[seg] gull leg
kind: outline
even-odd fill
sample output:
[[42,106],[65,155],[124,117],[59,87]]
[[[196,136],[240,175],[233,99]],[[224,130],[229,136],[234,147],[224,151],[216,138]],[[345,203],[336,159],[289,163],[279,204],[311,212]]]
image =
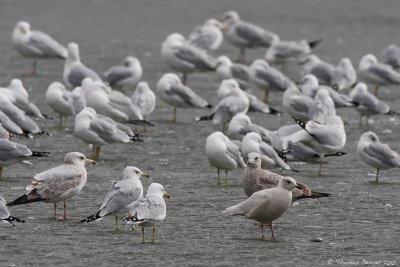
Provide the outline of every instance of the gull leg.
[[363,115],[360,115],[360,118],[359,125],[361,128],[362,124]]
[[272,222],[270,223],[269,224],[271,231],[272,235],[271,238],[273,239],[277,238],[276,237],[274,234],[272,226]]
[[217,169],[218,179],[218,185],[222,184],[220,182],[220,169]]
[[3,167],[0,163],[0,178],[1,180],[3,169]]
[[267,89],[264,93],[263,101],[264,103],[268,103],[269,99],[269,92]]
[[66,220],[67,218],[67,207],[66,200],[64,200],[64,215],[63,219]]
[[228,186],[228,180],[226,179],[228,179],[227,175],[228,177],[228,171],[229,170],[225,169],[225,181],[224,185],[227,186]]
[[320,160],[319,169],[318,175],[321,176],[322,174],[322,169],[323,161],[323,157],[320,156]]
[[239,52],[238,59],[235,61],[239,63],[244,63],[245,61],[245,48],[243,47],[241,47]]
[[99,159],[100,151],[101,147],[98,145],[96,145],[95,148],[95,159],[93,160],[98,160]]
[[94,160],[95,160],[95,151],[96,145],[93,144],[92,147],[92,152],[91,159]]
[[378,183],[379,171],[379,167],[376,172],[376,183]]
[[155,226],[153,226],[153,237],[152,242],[155,243]]
[[379,87],[380,86],[376,85],[375,84],[374,91],[375,96],[378,96]]
[[64,115],[60,114],[60,128],[62,128],[63,124],[63,116]]
[[174,123],[175,125],[176,121],[176,117],[177,109],[175,105],[173,108],[173,115],[171,123]]
[[145,238],[144,227],[142,227],[142,242],[145,243]]
[[225,135],[226,123],[223,123],[222,126],[222,133],[224,133]]
[[187,79],[187,73],[183,72],[185,73],[182,73],[182,82],[185,86],[186,85]]
[[262,238],[264,241],[266,239],[264,235],[264,225],[262,222],[261,224]]
[[35,76],[37,74],[36,71],[37,62],[35,58],[33,61],[33,63],[31,73],[32,76]]

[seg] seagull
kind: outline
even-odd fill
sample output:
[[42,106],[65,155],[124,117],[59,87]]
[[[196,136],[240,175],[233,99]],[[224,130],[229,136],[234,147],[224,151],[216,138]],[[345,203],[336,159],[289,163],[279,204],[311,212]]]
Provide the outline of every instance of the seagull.
[[46,97],[46,102],[55,112],[59,114],[60,118],[60,127],[64,126],[63,125],[63,118],[67,118],[69,116],[74,116],[75,114],[72,92],[67,90],[64,85],[59,82],[53,82],[48,88],[45,95]]
[[346,57],[343,57],[339,62],[336,68],[332,74],[331,82],[329,85],[339,91],[353,87],[356,83],[357,79],[357,74],[355,69],[350,59]]
[[360,113],[360,125],[362,125],[362,120],[365,115],[367,118],[367,125],[369,116],[381,114],[388,115],[400,115],[400,114],[392,110],[388,104],[383,101],[379,99],[374,95],[368,91],[367,85],[364,83],[358,83],[349,94],[351,101],[355,103],[357,111]]
[[241,155],[239,147],[234,143],[226,136],[221,132],[217,131],[209,135],[206,140],[206,144],[205,148],[207,159],[211,166],[217,168],[218,180],[218,185],[220,185],[220,170],[225,170],[225,184],[223,185],[228,185],[227,178],[229,170],[232,170],[240,167],[244,169],[245,164]]
[[176,114],[177,108],[211,108],[212,106],[205,100],[198,95],[188,87],[183,84],[182,83],[177,75],[172,73],[165,73],[160,79],[157,84],[156,89],[156,94],[165,102],[173,107],[173,112],[172,123],[176,123]]
[[68,152],[64,159],[64,164],[45,171],[35,175],[31,184],[26,187],[27,193],[13,201],[7,203],[7,206],[11,206],[31,203],[34,202],[44,201],[50,203],[54,203],[55,218],[57,219],[57,203],[64,202],[64,215],[62,219],[67,219],[67,200],[78,194],[82,189],[86,183],[87,179],[87,173],[85,167],[86,164],[95,164],[95,161],[86,158],[82,153],[76,152]]
[[209,55],[203,50],[193,45],[188,44],[184,36],[178,33],[173,33],[168,35],[166,39],[162,44],[161,51],[161,56],[165,63],[170,67],[175,70],[183,73],[182,79],[182,83],[186,85],[187,74],[194,72],[202,72],[211,71],[215,70],[216,62],[214,58]]
[[155,235],[156,223],[160,222],[164,220],[166,215],[166,204],[163,198],[170,198],[169,194],[167,193],[162,185],[158,183],[152,183],[148,188],[146,195],[140,197],[132,206],[130,213],[133,214],[132,216],[124,219],[128,224],[134,224],[139,225],[142,229],[142,240],[144,244],[146,242],[145,237],[144,231],[144,227],[152,227],[153,229],[152,243],[155,243]]
[[245,62],[245,48],[255,48],[262,47],[266,48],[270,47],[274,43],[279,42],[280,38],[277,34],[266,30],[257,25],[251,23],[240,19],[239,14],[235,11],[231,10],[226,12],[222,15],[220,20],[224,27],[223,29],[226,38],[231,44],[240,48],[239,56],[237,61],[241,62]]
[[222,80],[227,79],[235,79],[238,83],[241,88],[247,88],[249,84],[250,74],[250,70],[248,66],[243,64],[235,63],[234,63],[226,56],[219,56],[217,59],[217,65],[216,70],[217,74]]
[[6,205],[6,202],[4,198],[0,196],[0,221],[10,225],[15,226],[15,222],[21,223],[25,223],[25,221],[15,217],[11,216]]
[[359,63],[358,72],[360,79],[365,82],[369,83],[375,86],[375,95],[377,95],[380,86],[393,85],[400,85],[400,74],[389,65],[382,63],[378,62],[375,56],[371,54],[366,54],[368,55],[363,56]]
[[3,168],[3,166],[8,166],[13,164],[13,163],[25,160],[29,158],[36,157],[46,157],[50,153],[46,152],[32,151],[24,145],[22,144],[17,143],[4,139],[0,139],[0,177],[1,179]]
[[[24,133],[22,129],[15,123],[3,112],[2,112],[0,108],[0,123],[2,127],[5,130],[10,134],[17,135],[24,135]],[[26,137],[28,137],[27,134]]]
[[261,155],[262,163],[263,167],[274,166],[278,166],[286,170],[298,171],[291,168],[278,154],[273,147],[266,143],[262,141],[261,137],[258,133],[254,132],[248,132],[243,138],[241,144],[241,151],[244,159],[247,159],[249,154],[253,152],[256,152]]
[[318,56],[314,54],[311,54],[307,56],[302,60],[298,62],[301,66],[302,64],[304,75],[311,74],[312,74],[317,77],[318,80],[320,84],[329,85],[333,84],[332,83],[332,78],[334,71],[335,73],[336,68],[335,66],[327,62],[321,60]]
[[264,102],[268,102],[269,94],[270,91],[281,92],[285,91],[289,87],[295,85],[293,81],[280,71],[273,67],[268,64],[268,62],[262,59],[256,59],[250,66],[250,82],[256,86],[259,90],[264,91]]
[[295,61],[299,61],[307,55],[312,53],[312,49],[316,47],[322,40],[322,39],[315,40],[309,41],[305,39],[303,39],[296,41],[281,41],[273,43],[271,45],[267,50],[265,55],[265,59],[270,63],[277,63],[284,64],[288,62]]
[[376,181],[378,184],[379,173],[380,168],[383,170],[393,168],[400,167],[400,155],[395,151],[390,148],[388,144],[381,143],[377,135],[374,132],[370,131],[361,135],[357,145],[357,153],[363,162],[370,166],[376,168]]
[[79,86],[81,86],[82,80],[87,77],[91,77],[94,81],[101,80],[99,76],[96,72],[91,69],[87,67],[81,62],[78,44],[74,43],[69,43],[67,47],[68,51],[68,55],[65,61],[63,75],[63,79],[66,85],[72,88]]
[[147,117],[149,115],[154,111],[156,104],[156,97],[154,93],[150,88],[148,84],[148,83],[142,81],[137,84],[136,89],[130,98],[132,103],[133,103],[142,115],[143,117]]
[[[255,192],[265,189],[277,187],[280,180],[285,177],[261,168],[262,159],[261,155],[255,152],[253,152],[248,154],[248,158],[246,168],[244,174],[243,185],[245,193],[249,198]],[[294,188],[292,196],[292,203],[300,199],[304,199],[311,198],[313,199],[323,197],[328,197],[332,194],[326,193],[313,192],[306,184],[304,184],[297,182],[297,184],[302,188]]]
[[309,112],[314,108],[315,104],[314,99],[309,96],[305,95],[300,92],[299,88],[293,85],[286,89],[283,95],[282,100],[283,107],[286,112],[293,117],[303,121],[309,121]]
[[220,21],[216,20],[217,19],[210,18],[202,25],[198,25],[189,35],[187,39],[188,43],[206,51],[214,51],[218,49],[222,43],[223,39],[223,35],[222,30],[223,26]]
[[248,112],[256,112],[273,115],[280,116],[282,112],[277,110],[276,109],[271,107],[266,103],[260,100],[259,100],[257,96],[246,91],[244,91],[249,100],[249,107]]
[[127,89],[133,88],[137,85],[140,80],[142,76],[142,67],[140,62],[137,58],[132,56],[127,56],[123,61],[123,65],[119,66],[114,66],[112,67],[104,73],[104,81],[108,83],[112,88],[116,88]]
[[219,87],[218,92],[218,96],[220,100],[210,115],[195,118],[195,121],[212,120],[213,124],[223,123],[223,129],[225,128],[225,124],[229,122],[235,115],[240,114],[244,114],[248,111],[249,107],[249,100],[245,93],[240,88],[237,82],[233,79],[228,79],[222,81]]
[[301,188],[292,177],[282,177],[279,181],[278,186],[276,187],[261,190],[254,193],[246,200],[236,205],[229,207],[222,212],[223,214],[232,215],[241,215],[247,217],[245,218],[255,220],[261,224],[262,239],[266,239],[264,235],[264,224],[268,224],[271,230],[272,235],[271,238],[276,239],[272,227],[272,222],[284,214],[290,207],[292,200],[292,191],[296,188],[302,189]]
[[400,66],[400,47],[394,44],[391,44],[385,48],[382,52],[382,57],[383,63],[387,64],[391,66],[395,69],[398,69]]
[[250,118],[247,115],[243,114],[239,114],[235,116],[234,116],[229,123],[228,128],[228,136],[233,139],[236,140],[242,140],[243,138],[247,133],[254,132],[258,133],[263,141],[267,143],[271,143],[270,134],[271,136],[271,131],[262,127],[262,126],[252,123]]
[[74,135],[86,143],[93,145],[92,159],[96,160],[99,158],[100,150],[101,146],[111,143],[127,143],[133,141],[142,141],[139,135],[134,134],[130,128],[122,124],[116,122],[110,118],[105,116],[98,116],[96,112],[93,108],[84,108],[75,118]]
[[41,58],[67,58],[67,49],[56,41],[50,36],[43,32],[35,30],[31,30],[31,27],[29,23],[25,21],[19,21],[16,25],[13,31],[12,36],[12,41],[15,47],[20,54],[26,57],[33,58],[33,64],[31,72],[31,75],[36,75],[36,66],[37,64],[36,59]]
[[118,219],[117,212],[124,209],[129,205],[140,198],[143,193],[143,188],[142,184],[140,180],[141,177],[149,177],[149,175],[145,173],[138,168],[133,166],[129,166],[124,169],[123,175],[123,179],[117,182],[114,182],[108,192],[101,206],[98,211],[94,214],[80,221],[81,223],[85,222],[88,223],[92,221],[97,221],[108,215],[115,214],[116,224],[116,230],[118,230]]
[[10,101],[23,111],[29,116],[31,116],[37,118],[45,118],[46,116],[42,114],[38,107],[33,103],[29,100],[29,95],[27,91],[24,87],[22,81],[19,79],[12,79],[10,83],[7,87],[8,88],[0,88],[0,91],[10,99]]

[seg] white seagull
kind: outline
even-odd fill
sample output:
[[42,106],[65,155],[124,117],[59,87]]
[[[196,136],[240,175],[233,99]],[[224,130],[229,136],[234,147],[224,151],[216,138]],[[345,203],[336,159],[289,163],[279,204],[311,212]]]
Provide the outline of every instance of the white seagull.
[[128,56],[123,60],[123,64],[120,66],[114,66],[107,70],[104,74],[104,81],[108,83],[112,88],[129,89],[133,88],[137,85],[141,78],[143,72],[142,67],[140,62],[137,58],[132,56]]

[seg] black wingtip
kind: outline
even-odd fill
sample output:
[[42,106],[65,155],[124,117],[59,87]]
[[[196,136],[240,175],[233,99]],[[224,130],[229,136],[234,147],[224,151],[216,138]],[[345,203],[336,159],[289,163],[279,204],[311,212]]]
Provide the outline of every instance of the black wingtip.
[[51,153],[50,152],[46,152],[32,151],[32,153],[31,157],[49,157],[47,156]]
[[315,40],[309,41],[308,42],[308,43],[311,49],[312,49],[319,45],[323,40],[324,39],[320,38]]
[[51,133],[44,130],[42,130],[37,134],[41,136],[42,135],[53,136],[53,134],[51,134]]
[[199,121],[212,120],[214,115],[215,114],[210,114],[212,115],[208,115],[199,117],[195,117],[194,120],[194,121],[199,122]]
[[389,110],[389,112],[385,113],[392,116],[400,116],[400,113],[397,112],[392,110]]
[[294,117],[291,118],[300,126],[301,126],[304,130],[306,126],[306,122],[303,121]]
[[18,205],[31,203],[36,202],[43,201],[46,199],[39,198],[41,197],[29,199],[27,195],[24,195],[6,204],[8,206],[13,206]]
[[129,136],[131,141],[138,142],[144,142],[143,137],[144,139],[145,135],[139,134],[134,134]]
[[152,127],[156,126],[154,124],[146,120],[130,120],[126,122],[128,123],[136,125],[150,126]]
[[43,117],[48,120],[53,120],[54,118],[46,114],[42,114]]
[[16,217],[10,216],[6,219],[3,220],[10,222],[13,226],[15,224],[12,222],[25,223],[25,220],[20,219]]
[[279,116],[281,116],[282,112],[273,108],[269,107],[270,112],[269,113],[269,114]]
[[209,109],[213,107],[211,104],[207,104],[205,107]]
[[312,191],[310,196],[308,197],[311,198],[317,198],[326,197],[330,197],[332,194],[329,193],[317,192]]
[[101,218],[100,213],[100,211],[99,211],[95,214],[91,215],[86,218],[81,220],[80,223],[84,223],[84,222],[88,223]]

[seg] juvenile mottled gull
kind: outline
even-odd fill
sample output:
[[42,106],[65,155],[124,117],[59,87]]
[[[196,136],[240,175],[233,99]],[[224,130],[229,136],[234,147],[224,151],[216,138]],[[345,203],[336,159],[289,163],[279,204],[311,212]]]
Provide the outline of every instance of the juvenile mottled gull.
[[223,30],[225,34],[226,39],[232,44],[240,48],[240,53],[237,61],[245,62],[245,48],[256,48],[261,47],[268,48],[272,44],[279,41],[280,39],[278,35],[270,31],[265,30],[261,27],[246,21],[240,19],[239,14],[235,11],[231,10],[226,12],[222,15],[220,20],[224,26]]
[[82,153],[76,152],[68,152],[64,159],[64,164],[53,168],[35,175],[31,184],[26,187],[27,193],[11,202],[7,203],[7,206],[11,206],[31,203],[34,202],[44,201],[50,203],[54,203],[54,213],[56,219],[57,217],[57,203],[64,201],[64,215],[61,219],[67,219],[67,200],[78,194],[82,189],[86,183],[87,179],[87,173],[84,165],[90,163],[95,165],[95,161],[86,158]]
[[143,193],[143,187],[140,178],[144,176],[144,177],[148,177],[149,175],[141,171],[138,167],[129,166],[124,169],[123,175],[123,180],[118,181],[113,183],[106,196],[101,206],[98,211],[94,214],[80,221],[81,223],[85,222],[88,223],[95,220],[100,220],[104,217],[108,215],[115,214],[116,224],[116,230],[118,230],[118,219],[117,212],[124,209],[129,205],[140,198]]
[[185,39],[185,37],[178,33],[170,34],[162,44],[161,51],[161,56],[165,63],[173,69],[183,73],[182,82],[184,84],[186,84],[186,78],[188,73],[197,72],[201,72],[210,71],[214,70],[216,66],[216,62],[214,58],[209,55],[203,50],[193,45],[188,44]]
[[24,145],[22,144],[17,143],[4,139],[0,139],[0,177],[1,179],[3,168],[3,166],[8,166],[13,164],[13,163],[22,161],[32,157],[47,157],[48,152],[31,151],[31,150]]
[[[277,187],[280,180],[285,177],[261,168],[261,156],[257,153],[253,152],[248,155],[247,165],[244,174],[243,185],[245,193],[249,198],[255,192],[265,189]],[[313,192],[307,185],[297,182],[300,188],[294,188],[292,196],[292,202],[296,201],[300,199],[309,198],[313,198],[328,197],[332,194],[326,193]]]
[[79,48],[78,44],[74,43],[69,43],[67,47],[68,49],[68,55],[66,58],[64,66],[63,77],[65,84],[72,88],[79,86],[81,86],[82,80],[88,76],[94,80],[101,80],[97,73],[83,64],[80,58]]
[[400,74],[389,65],[378,62],[375,56],[371,54],[366,54],[368,55],[363,56],[359,63],[358,72],[360,79],[365,82],[369,83],[375,86],[375,95],[377,95],[380,86],[395,85],[400,85]]
[[206,142],[205,150],[208,161],[213,167],[217,168],[218,178],[218,185],[220,185],[220,170],[225,170],[225,185],[227,185],[227,179],[228,171],[235,169],[239,167],[245,167],[245,164],[241,155],[239,147],[234,143],[226,136],[221,132],[216,132],[211,134],[207,137]]
[[223,39],[223,35],[222,30],[223,25],[218,20],[210,18],[202,25],[196,26],[194,30],[190,33],[187,39],[188,43],[197,47],[203,49],[207,51],[214,51],[218,49],[222,43]]
[[123,61],[123,65],[119,66],[114,66],[107,70],[104,74],[104,81],[106,82],[113,88],[130,89],[135,87],[140,80],[142,76],[142,67],[140,61],[136,57],[128,56]]
[[75,115],[72,92],[67,90],[64,85],[58,82],[53,82],[48,88],[45,95],[47,104],[56,112],[60,115],[60,127],[64,126],[63,125],[63,119],[67,120],[67,117]]
[[380,169],[386,170],[384,169],[396,168],[400,167],[400,155],[395,151],[390,148],[388,144],[381,143],[377,135],[374,132],[370,131],[363,134],[360,138],[357,145],[357,153],[363,161],[368,165],[376,168],[376,182],[378,182],[379,174]]
[[156,94],[165,102],[173,107],[173,114],[172,123],[176,123],[176,112],[177,108],[210,108],[211,106],[207,102],[188,87],[181,83],[180,79],[176,74],[170,73],[165,73],[160,79],[157,84],[156,89]]
[[166,204],[163,198],[168,198],[170,197],[161,184],[157,183],[151,183],[147,191],[146,195],[141,196],[132,206],[130,212],[133,216],[123,219],[129,224],[134,224],[138,225],[142,227],[142,241],[146,242],[145,238],[144,229],[146,227],[153,227],[152,243],[156,242],[155,241],[155,235],[156,223],[160,222],[164,220],[166,216]]
[[67,58],[67,51],[65,47],[61,45],[50,36],[47,34],[40,31],[35,30],[31,30],[30,23],[23,21],[17,23],[12,34],[12,41],[15,47],[19,53],[26,57],[34,58],[31,74],[34,75],[36,74],[36,58]]
[[367,125],[368,123],[368,118],[373,115],[383,114],[386,115],[399,115],[398,113],[392,110],[388,104],[383,101],[379,99],[374,95],[368,91],[367,85],[364,83],[358,83],[349,94],[350,99],[356,104],[356,108],[360,115],[360,125],[362,125],[362,120],[365,115],[367,118]]
[[223,213],[229,215],[241,215],[247,217],[245,218],[255,220],[261,224],[262,239],[265,239],[264,232],[264,224],[268,224],[270,227],[272,235],[272,239],[276,239],[272,227],[272,222],[284,214],[290,207],[292,200],[292,190],[300,187],[292,177],[283,177],[279,182],[277,187],[262,190],[254,193],[246,200],[224,210]]
[[13,222],[25,223],[25,221],[15,217],[11,216],[6,205],[6,203],[5,199],[1,196],[0,197],[0,221],[10,225],[15,226],[15,223]]

